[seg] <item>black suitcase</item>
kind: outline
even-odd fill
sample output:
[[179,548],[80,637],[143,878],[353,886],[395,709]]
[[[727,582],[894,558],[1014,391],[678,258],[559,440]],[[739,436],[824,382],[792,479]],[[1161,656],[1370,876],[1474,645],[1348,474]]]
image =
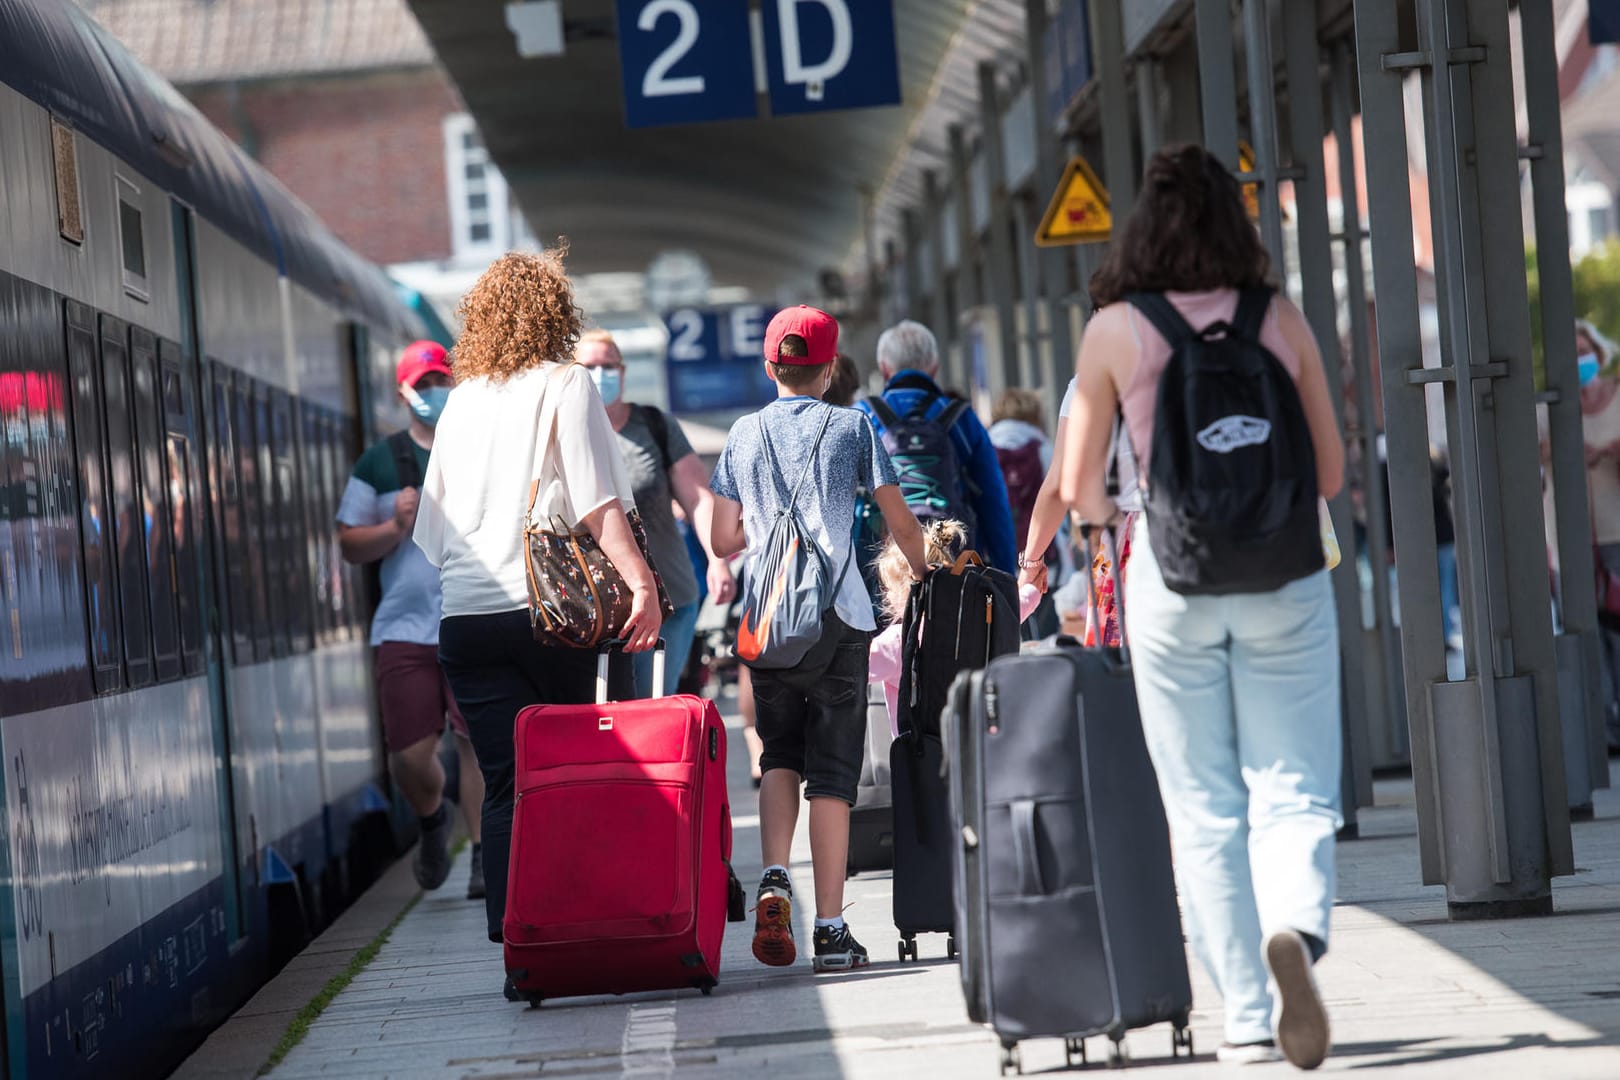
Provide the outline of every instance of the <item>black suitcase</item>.
[[900,935],[900,960],[918,960],[917,933],[951,933],[946,946],[947,959],[956,956],[955,913],[952,897],[952,835],[948,791],[943,772],[945,749],[940,738],[940,721],[952,682],[961,671],[980,669],[993,658],[1019,648],[1017,585],[1012,575],[982,566],[976,554],[968,551],[951,568],[938,570],[913,589],[904,615],[898,727],[901,733],[890,749],[894,831],[893,918]]
[[849,876],[868,871],[890,870],[894,867],[893,804],[890,765],[891,725],[881,683],[873,683],[868,686],[867,731],[861,775],[855,804],[851,809],[847,870]]
[[1069,1061],[1085,1060],[1085,1037],[1107,1035],[1114,1061],[1122,1060],[1126,1032],[1162,1022],[1173,1024],[1172,1054],[1193,1053],[1189,1020],[1192,998],[1172,869],[1168,829],[1154,770],[1143,738],[1128,658],[1118,650],[1088,649],[1061,643],[994,660],[984,671],[964,675],[954,684],[944,724],[954,765],[950,775],[955,898],[963,959],[961,975],[969,1016],[995,1029],[1003,1044],[1003,1072],[1019,1067],[1017,1042],[1034,1037],[1064,1037]]

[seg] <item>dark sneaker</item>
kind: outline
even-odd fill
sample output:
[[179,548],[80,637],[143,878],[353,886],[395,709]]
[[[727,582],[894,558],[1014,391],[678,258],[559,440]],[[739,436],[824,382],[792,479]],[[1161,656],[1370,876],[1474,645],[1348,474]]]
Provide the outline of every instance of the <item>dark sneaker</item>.
[[1277,1041],[1286,1060],[1300,1069],[1315,1069],[1325,1060],[1330,1047],[1329,1021],[1314,980],[1310,950],[1300,934],[1291,930],[1275,932],[1266,939],[1263,952],[1266,965],[1276,986],[1279,1003],[1277,1026]]
[[1243,1065],[1268,1063],[1282,1060],[1274,1040],[1269,1040],[1240,1044],[1224,1043],[1216,1050],[1216,1058],[1219,1063]]
[[780,871],[769,871],[763,877],[756,896],[756,927],[753,943],[753,953],[761,963],[771,966],[790,966],[795,962],[796,954],[792,926],[792,887],[787,875]]
[[452,821],[443,803],[431,823],[424,821],[418,846],[413,861],[413,871],[419,886],[425,890],[434,890],[442,886],[449,876],[451,865],[449,846],[452,829]]
[[466,895],[468,899],[483,899],[486,894],[486,890],[482,858],[481,845],[474,844],[472,848],[470,863],[470,872]]
[[868,966],[870,962],[867,950],[854,937],[846,924],[839,927],[816,927],[814,934],[814,949],[813,968],[814,972],[846,971]]

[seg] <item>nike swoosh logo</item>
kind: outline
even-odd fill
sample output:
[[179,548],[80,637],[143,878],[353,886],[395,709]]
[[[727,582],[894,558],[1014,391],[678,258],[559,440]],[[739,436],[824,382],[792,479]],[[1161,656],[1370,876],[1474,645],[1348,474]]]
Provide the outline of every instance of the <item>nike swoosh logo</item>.
[[796,538],[791,542],[759,620],[753,627],[748,626],[751,612],[745,611],[739,625],[737,641],[737,654],[747,660],[757,660],[767,647],[774,613],[786,589],[788,568],[794,563],[800,541]]

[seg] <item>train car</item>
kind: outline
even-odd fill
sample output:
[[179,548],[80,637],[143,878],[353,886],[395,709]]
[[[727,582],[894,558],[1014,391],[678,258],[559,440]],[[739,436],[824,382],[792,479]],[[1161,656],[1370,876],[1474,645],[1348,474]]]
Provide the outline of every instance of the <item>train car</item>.
[[385,404],[392,353],[426,331],[383,274],[342,245],[310,212],[68,0],[0,0],[0,711],[5,844],[0,845],[0,1055],[11,1078],[164,1075],[391,858],[401,839],[373,707],[363,576],[340,561],[331,520],[345,477]]

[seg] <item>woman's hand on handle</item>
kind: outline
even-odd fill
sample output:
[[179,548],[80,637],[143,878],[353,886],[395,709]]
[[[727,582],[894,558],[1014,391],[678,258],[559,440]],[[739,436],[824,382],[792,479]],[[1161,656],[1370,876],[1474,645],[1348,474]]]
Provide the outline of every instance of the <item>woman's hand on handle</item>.
[[627,514],[617,500],[613,500],[585,515],[582,522],[632,590],[632,606],[630,615],[620,635],[627,643],[626,652],[643,652],[655,646],[662,621],[655,576],[642,554],[631,529]]
[[636,588],[632,592],[632,605],[630,613],[620,635],[626,643],[624,651],[632,653],[644,652],[656,646],[661,628],[662,616],[655,589]]

